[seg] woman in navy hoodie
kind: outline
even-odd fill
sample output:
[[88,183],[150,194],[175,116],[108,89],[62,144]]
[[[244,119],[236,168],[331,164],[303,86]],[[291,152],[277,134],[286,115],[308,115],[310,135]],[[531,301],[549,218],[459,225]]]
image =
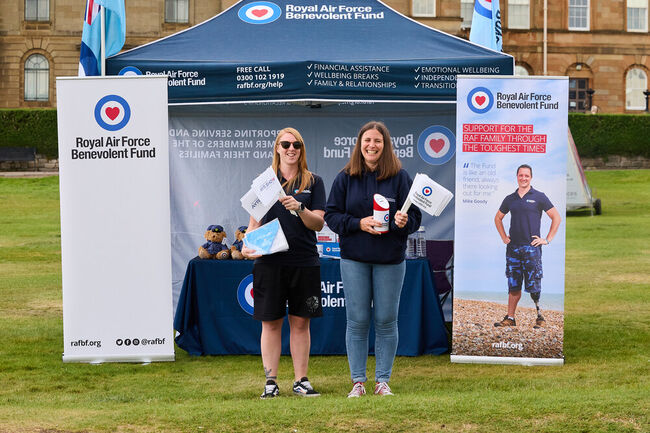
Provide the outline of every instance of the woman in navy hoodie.
[[[340,264],[346,304],[346,346],[353,387],[347,397],[359,397],[365,394],[366,370],[369,327],[374,305],[375,347],[376,364],[374,393],[380,395],[393,395],[388,385],[398,342],[398,331],[397,322],[400,296],[405,272],[405,252],[407,237],[419,228],[421,220],[421,212],[413,205],[406,214],[399,211],[407,197],[412,181],[394,152],[389,132],[384,123],[372,121],[363,126],[359,132],[350,160],[334,180],[326,207],[325,218],[328,226],[340,236],[341,260]],[[386,198],[389,204],[389,231],[381,233],[376,228],[383,224],[373,218],[373,194],[380,194]]]

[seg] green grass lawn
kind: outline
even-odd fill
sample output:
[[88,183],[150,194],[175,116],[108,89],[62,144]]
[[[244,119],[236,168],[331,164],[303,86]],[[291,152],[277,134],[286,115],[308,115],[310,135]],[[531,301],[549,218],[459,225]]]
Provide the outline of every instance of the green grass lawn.
[[391,382],[395,398],[372,397],[350,400],[345,397],[350,387],[347,362],[342,356],[311,357],[310,378],[324,396],[312,400],[289,396],[292,375],[291,358],[283,357],[280,367],[280,386],[284,396],[271,401],[260,401],[264,375],[259,356],[191,357],[177,348],[176,362],[148,364],[63,364],[58,178],[28,179],[0,179],[0,326],[3,336],[0,346],[0,432],[307,432],[522,432],[648,432],[650,404],[650,170],[587,172],[587,178],[603,202],[602,216],[578,215],[567,217],[567,249],[565,313],[565,365],[561,367],[539,367],[451,364],[448,356],[397,357]]

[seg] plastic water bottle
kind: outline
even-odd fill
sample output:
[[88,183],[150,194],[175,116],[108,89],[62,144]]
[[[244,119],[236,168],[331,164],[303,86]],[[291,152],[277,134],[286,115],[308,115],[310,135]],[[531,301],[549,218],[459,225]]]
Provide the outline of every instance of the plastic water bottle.
[[415,250],[415,242],[416,244],[415,234],[412,234],[408,236],[407,241],[406,253],[406,258],[411,259],[415,258],[416,257]]
[[427,257],[426,248],[426,234],[425,229],[422,225],[416,232],[415,247],[415,255],[418,257]]

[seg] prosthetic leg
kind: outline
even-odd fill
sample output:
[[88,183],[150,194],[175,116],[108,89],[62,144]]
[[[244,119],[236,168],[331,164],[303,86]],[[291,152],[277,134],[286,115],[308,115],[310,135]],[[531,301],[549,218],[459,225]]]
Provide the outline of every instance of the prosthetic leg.
[[545,324],[545,320],[540,311],[539,303],[541,292],[538,292],[534,293],[530,293],[531,298],[535,304],[537,315],[536,323],[534,326],[535,329],[543,327]]

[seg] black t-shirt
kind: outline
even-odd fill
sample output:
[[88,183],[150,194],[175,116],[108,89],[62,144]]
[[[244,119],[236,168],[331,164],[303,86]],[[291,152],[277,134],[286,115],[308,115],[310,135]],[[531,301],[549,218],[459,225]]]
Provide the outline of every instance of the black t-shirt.
[[[283,231],[289,245],[290,250],[260,257],[256,259],[256,263],[261,263],[300,266],[316,266],[320,265],[316,244],[316,233],[306,227],[299,216],[292,215],[278,200],[259,223],[264,224],[274,219],[278,218]],[[317,175],[313,173],[313,182],[298,194],[296,189],[286,194],[293,196],[298,201],[304,204],[305,208],[311,210],[325,210],[326,196],[323,180]],[[284,184],[286,180],[280,176],[280,183]]]

